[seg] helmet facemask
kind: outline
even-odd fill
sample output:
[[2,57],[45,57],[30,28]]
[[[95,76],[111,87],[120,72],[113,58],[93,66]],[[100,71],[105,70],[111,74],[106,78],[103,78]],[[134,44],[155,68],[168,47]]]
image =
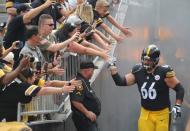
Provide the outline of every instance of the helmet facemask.
[[142,60],[142,64],[144,68],[148,71],[150,71],[154,68],[155,68],[158,63],[159,59],[151,60],[150,57],[144,56],[144,58]]

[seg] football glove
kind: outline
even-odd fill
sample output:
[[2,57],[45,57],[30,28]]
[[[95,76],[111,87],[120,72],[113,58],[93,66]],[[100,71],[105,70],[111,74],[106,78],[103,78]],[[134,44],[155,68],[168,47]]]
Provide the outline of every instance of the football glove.
[[175,119],[179,117],[181,117],[181,105],[177,104],[172,108],[172,110],[174,118]]

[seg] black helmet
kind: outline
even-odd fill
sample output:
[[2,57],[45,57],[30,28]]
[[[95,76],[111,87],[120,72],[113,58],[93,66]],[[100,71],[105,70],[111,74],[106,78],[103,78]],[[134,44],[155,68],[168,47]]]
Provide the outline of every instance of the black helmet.
[[[141,56],[141,61],[143,66],[146,70],[150,70],[152,69],[158,64],[159,60],[160,52],[159,48],[155,45],[151,44],[153,45],[149,45],[146,49],[145,47],[144,49]],[[152,62],[151,64],[146,64],[145,65],[144,60],[148,60]]]

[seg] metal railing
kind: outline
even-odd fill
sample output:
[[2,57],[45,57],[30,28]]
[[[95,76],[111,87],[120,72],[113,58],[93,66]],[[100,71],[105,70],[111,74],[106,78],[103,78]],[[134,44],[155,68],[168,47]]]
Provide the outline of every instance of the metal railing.
[[[17,114],[17,121],[29,122],[27,123],[31,125],[34,124],[45,123],[56,122],[60,122],[66,119],[70,115],[71,111],[70,99],[68,94],[55,94],[57,95],[40,96],[33,98],[31,102],[28,104],[23,104],[19,103],[18,105]],[[56,79],[57,80],[69,80],[73,79],[76,75],[79,69],[80,61],[83,60],[92,60],[95,58],[94,57],[82,55],[80,55],[74,56],[69,54],[71,53],[65,52],[62,59],[62,63],[61,68],[62,66],[65,70],[64,76],[60,77],[54,76],[56,77],[50,77],[50,81],[52,78],[52,80]],[[96,57],[96,60],[100,59],[98,58],[100,57]]]
[[[33,98],[31,102],[28,104],[23,104],[19,103],[18,105],[17,116],[17,121],[22,121],[26,122],[30,121],[30,124],[35,123],[37,121],[41,123],[60,121],[62,121],[66,119],[69,115],[71,112],[69,95],[67,94],[55,94],[57,95],[40,96]],[[62,66],[65,70],[64,76],[60,77],[52,77],[49,79],[64,80],[70,80],[75,77],[77,72],[79,68],[79,64],[81,59],[91,59],[91,57],[81,56],[77,55],[77,56],[68,55],[68,53],[64,53],[64,55],[62,59]],[[56,117],[58,113],[63,114],[62,118],[60,118]],[[33,122],[32,123],[31,118],[34,119],[35,122]]]
[[5,2],[5,0],[0,0],[0,13],[6,13]]

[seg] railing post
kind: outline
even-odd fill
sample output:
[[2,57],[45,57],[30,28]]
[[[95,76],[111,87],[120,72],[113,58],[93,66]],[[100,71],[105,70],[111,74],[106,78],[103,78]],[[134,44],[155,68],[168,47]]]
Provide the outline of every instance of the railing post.
[[17,106],[17,121],[19,121],[20,123],[21,119],[21,103],[19,102]]

